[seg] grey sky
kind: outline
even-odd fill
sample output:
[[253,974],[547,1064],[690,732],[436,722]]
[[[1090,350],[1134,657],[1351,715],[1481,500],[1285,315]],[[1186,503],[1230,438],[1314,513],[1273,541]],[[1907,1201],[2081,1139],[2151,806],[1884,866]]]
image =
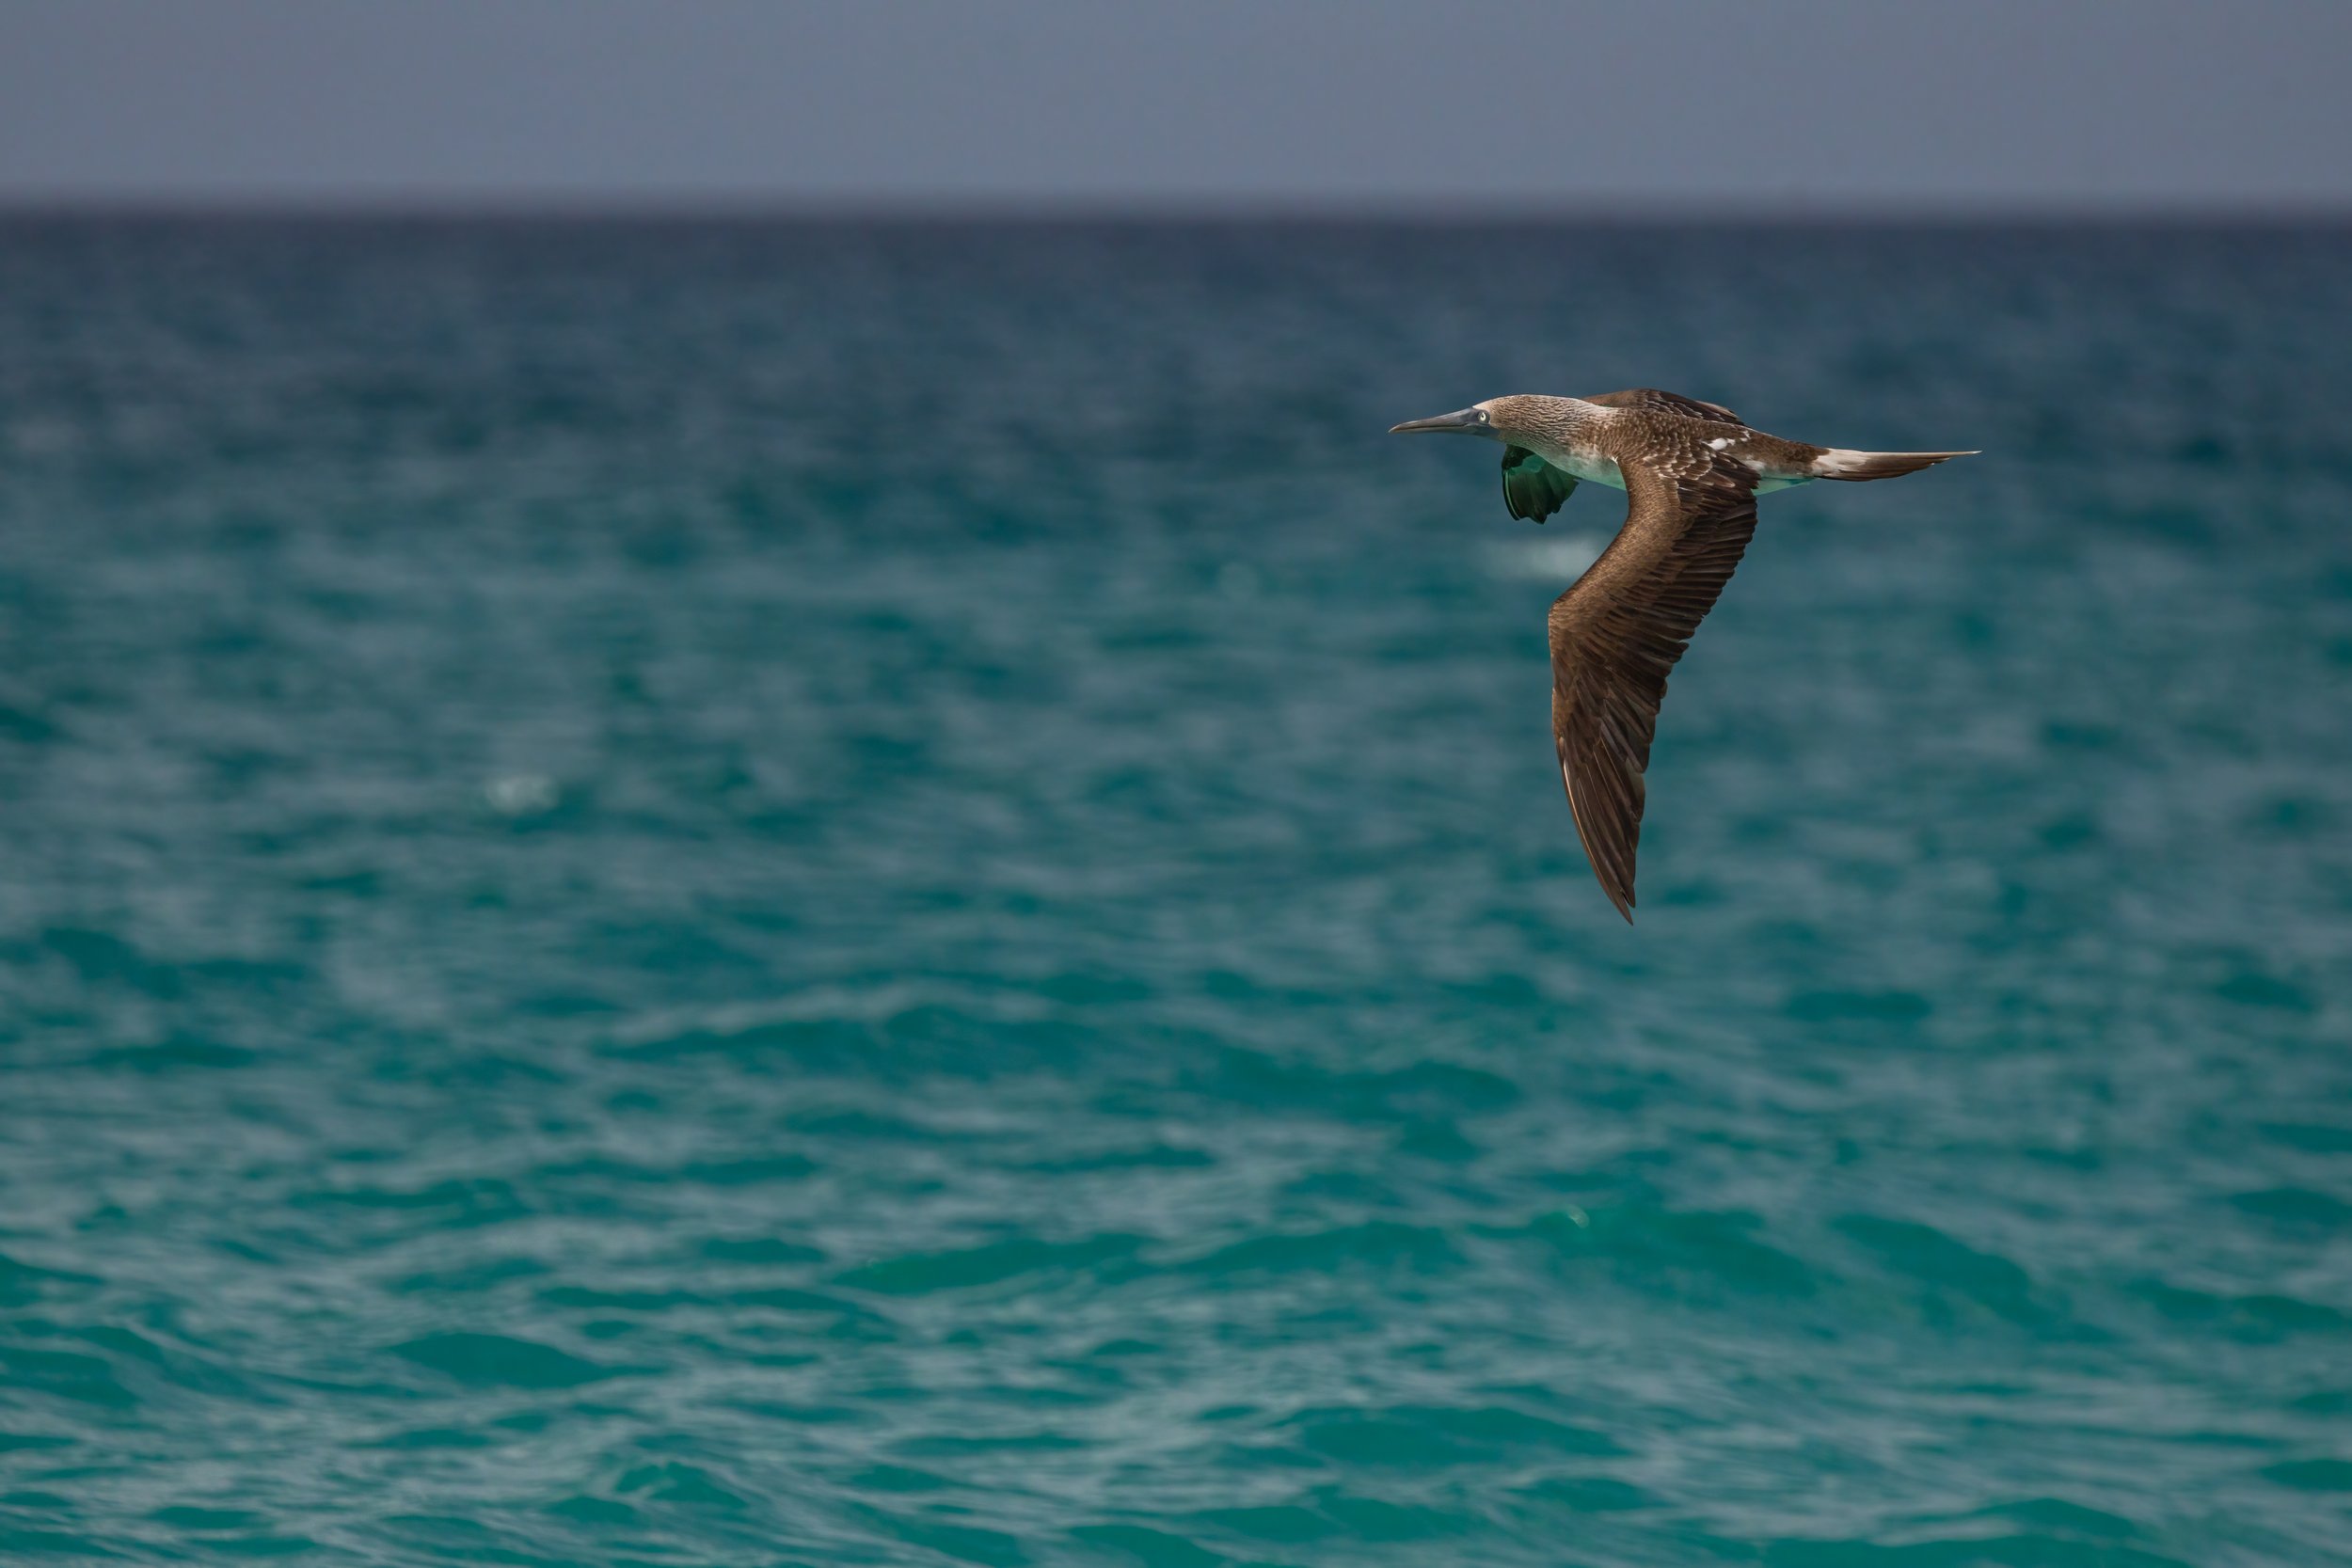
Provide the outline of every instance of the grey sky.
[[2344,0],[2146,1],[1680,0],[1547,5],[1521,0],[1271,0],[1270,4],[716,0],[0,0],[0,200],[102,199],[914,205],[922,201],[1397,208],[1437,200],[1470,205],[2352,207],[2352,5]]

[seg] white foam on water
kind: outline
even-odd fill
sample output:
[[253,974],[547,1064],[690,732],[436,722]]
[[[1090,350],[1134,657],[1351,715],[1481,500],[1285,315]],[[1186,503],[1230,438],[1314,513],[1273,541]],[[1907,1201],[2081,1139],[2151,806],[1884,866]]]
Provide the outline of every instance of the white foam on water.
[[493,778],[484,787],[484,797],[492,809],[504,816],[517,817],[551,810],[561,800],[560,788],[552,778],[533,773],[516,773]]
[[1565,587],[1589,567],[1606,546],[1608,540],[1599,534],[1577,532],[1554,534],[1489,546],[1486,553],[1488,566],[1498,576],[1517,579],[1558,580]]

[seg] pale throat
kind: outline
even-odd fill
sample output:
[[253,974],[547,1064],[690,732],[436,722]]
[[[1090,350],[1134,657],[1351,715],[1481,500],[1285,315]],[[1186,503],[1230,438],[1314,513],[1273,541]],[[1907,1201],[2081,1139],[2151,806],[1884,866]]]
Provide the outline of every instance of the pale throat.
[[1581,482],[1596,483],[1622,490],[1627,487],[1618,464],[1589,447],[1579,447],[1548,436],[1516,436],[1509,438],[1513,443],[1528,448],[1549,464]]

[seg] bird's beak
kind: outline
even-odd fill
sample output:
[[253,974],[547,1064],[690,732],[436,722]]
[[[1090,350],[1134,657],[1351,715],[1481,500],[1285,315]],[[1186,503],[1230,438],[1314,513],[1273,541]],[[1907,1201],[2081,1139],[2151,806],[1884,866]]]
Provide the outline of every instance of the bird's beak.
[[1408,420],[1391,427],[1390,433],[1467,432],[1481,428],[1479,410],[1473,407],[1430,418]]

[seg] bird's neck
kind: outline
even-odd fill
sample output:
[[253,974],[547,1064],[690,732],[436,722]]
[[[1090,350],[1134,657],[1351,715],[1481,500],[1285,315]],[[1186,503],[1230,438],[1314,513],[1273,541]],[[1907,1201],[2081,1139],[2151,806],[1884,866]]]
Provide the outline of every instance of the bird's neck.
[[1610,411],[1577,398],[1549,397],[1539,400],[1528,400],[1534,406],[1520,411],[1507,440],[1527,447],[1552,461],[1571,454],[1594,451]]

